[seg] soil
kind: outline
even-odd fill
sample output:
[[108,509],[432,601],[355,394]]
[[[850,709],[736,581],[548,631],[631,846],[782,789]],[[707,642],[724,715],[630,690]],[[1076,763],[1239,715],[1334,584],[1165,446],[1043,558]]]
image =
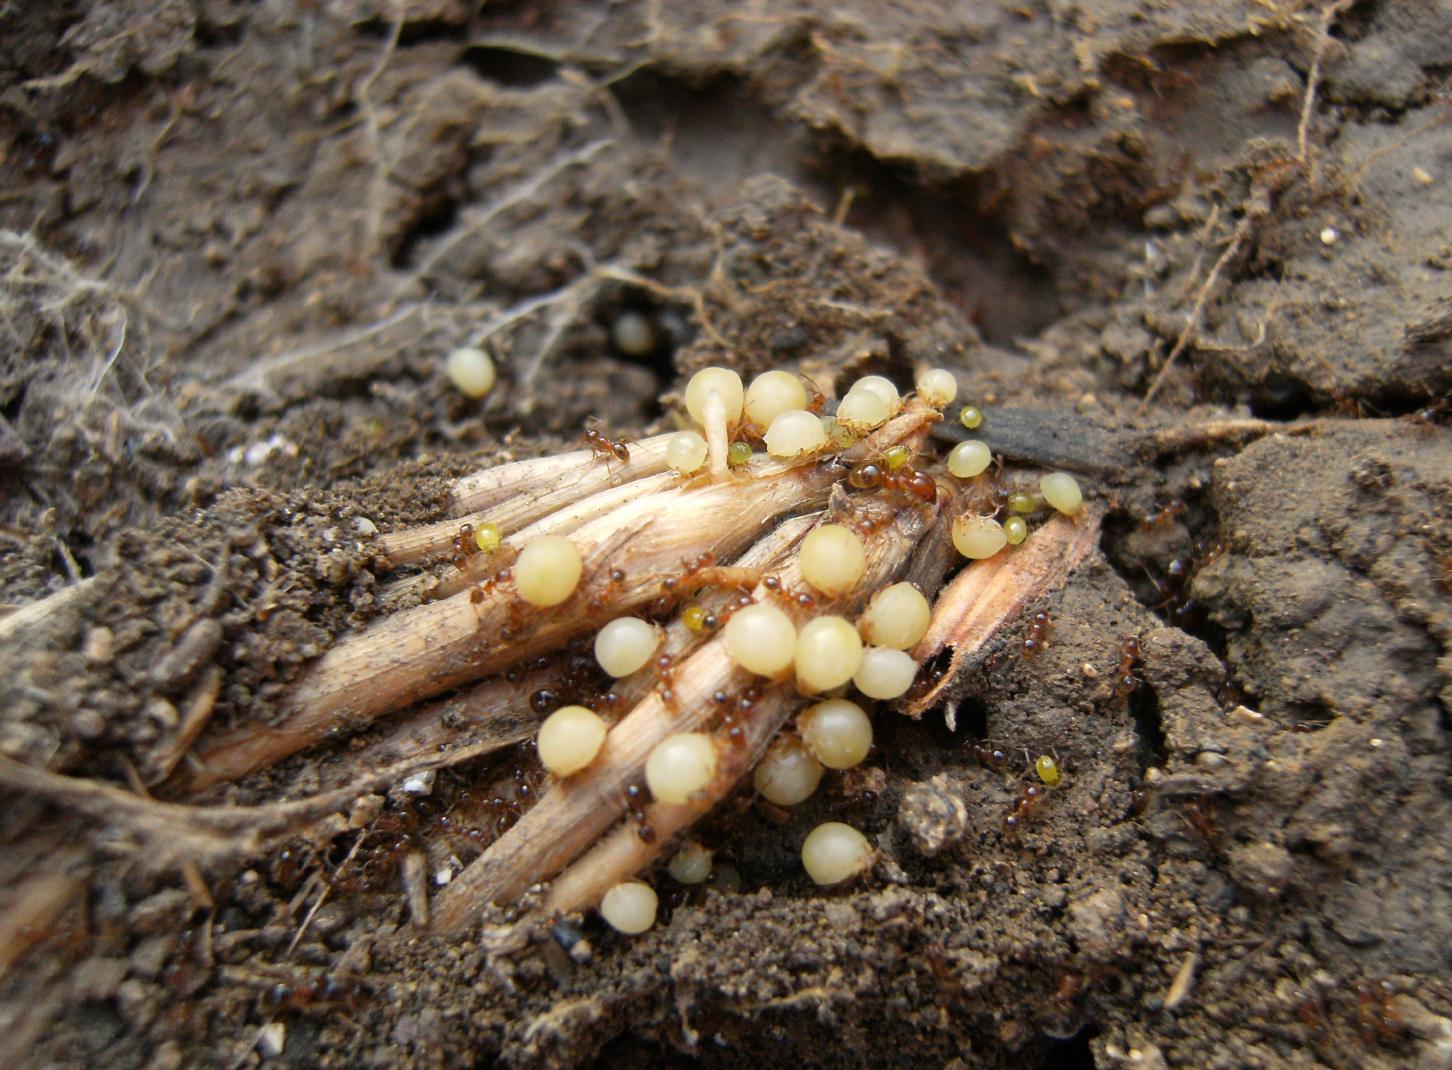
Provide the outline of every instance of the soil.
[[[931,5],[577,2],[69,0],[0,8],[0,598],[0,748],[9,798],[0,822],[0,1064],[57,1067],[437,1066],[1452,1067],[1452,430],[1451,11],[1435,0]],[[266,722],[309,661],[388,610],[374,533],[446,517],[449,478],[494,462],[578,447],[587,420],[631,438],[665,427],[684,374],[709,363],[799,369],[827,392],[847,375],[947,365],[988,412],[1024,410],[1084,431],[1061,444],[1106,519],[1100,549],[1047,601],[1047,644],[1026,653],[1027,621],[1010,628],[922,721],[880,715],[872,757],[787,816],[741,799],[700,831],[734,872],[709,890],[666,896],[667,917],[647,936],[624,940],[591,919],[523,948],[488,924],[461,938],[413,930],[397,870],[406,830],[516,766],[492,758],[440,772],[431,797],[367,796],[383,827],[347,807],[305,835],[180,861],[141,834],[124,805],[87,805],[57,783],[165,793],[198,717],[215,729]],[[796,858],[803,830],[831,816],[863,828],[881,853],[869,877],[834,891],[811,886]],[[357,744],[344,740],[212,793],[205,803],[261,804],[317,791]],[[501,384],[481,403],[450,388],[442,356],[466,342],[493,353]],[[1065,771],[1012,834],[1004,826],[1045,752]],[[645,316],[656,342],[644,356],[616,348],[611,329],[627,313]],[[61,775],[27,790],[21,769]]]

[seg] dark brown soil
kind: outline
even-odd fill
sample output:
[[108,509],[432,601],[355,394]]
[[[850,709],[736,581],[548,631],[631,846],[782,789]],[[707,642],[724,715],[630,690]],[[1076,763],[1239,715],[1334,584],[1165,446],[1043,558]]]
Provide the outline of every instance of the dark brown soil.
[[[743,803],[702,830],[741,884],[675,900],[667,922],[629,942],[588,920],[574,959],[555,944],[500,948],[490,927],[462,940],[413,932],[387,841],[334,823],[282,848],[159,868],[127,822],[16,790],[0,820],[0,1066],[415,1066],[1452,1067],[1452,515],[1452,65],[1452,12],[1434,0],[1269,5],[1248,0],[996,4],[469,3],[459,0],[236,4],[223,0],[71,0],[0,6],[0,594],[13,610],[71,591],[38,625],[0,621],[0,757],[117,786],[157,785],[180,756],[186,714],[207,695],[216,727],[265,720],[306,663],[384,611],[372,534],[444,516],[447,476],[577,443],[587,418],[631,437],[668,424],[662,401],[702,364],[797,368],[826,389],[846,374],[952,366],[983,404],[1057,414],[1115,448],[1079,449],[1087,490],[1109,510],[1101,550],[1051,599],[1048,647],[1025,655],[1021,625],[951,688],[952,707],[880,724],[873,757],[785,819]],[[796,855],[804,828],[830,816],[858,825],[882,852],[869,879],[825,895],[804,878]],[[251,803],[324,787],[347,741],[221,791],[208,801]],[[442,356],[467,341],[494,353],[502,382],[483,404],[451,390]],[[1066,772],[1013,836],[1002,825],[1043,752]],[[510,768],[506,759],[447,770],[411,821]],[[610,328],[623,313],[646,315],[659,341],[645,358],[615,349]],[[259,1031],[284,1023],[283,1053],[264,1058]],[[320,874],[350,873],[315,914]],[[1127,637],[1141,644],[1128,687],[1118,682]],[[24,914],[47,887],[60,912]]]

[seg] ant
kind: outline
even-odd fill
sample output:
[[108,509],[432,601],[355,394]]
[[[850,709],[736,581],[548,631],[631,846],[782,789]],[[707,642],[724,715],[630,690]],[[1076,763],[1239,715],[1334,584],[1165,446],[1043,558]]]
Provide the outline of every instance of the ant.
[[301,1008],[311,1008],[316,1009],[339,1006],[350,1008],[356,1007],[361,997],[360,984],[351,978],[327,975],[316,981],[280,982],[273,985],[264,992],[261,998],[262,1007],[271,1014],[286,1009]]
[[1030,624],[1029,633],[1022,642],[1025,655],[1031,655],[1037,653],[1046,646],[1048,632],[1052,623],[1050,615],[1045,611],[1040,611],[1035,613]]
[[742,723],[760,699],[762,692],[759,684],[752,684],[746,688],[734,702],[726,692],[717,690],[711,698],[722,710],[719,720],[719,726],[733,745],[741,745],[745,739],[745,731]]
[[881,489],[891,493],[914,497],[928,505],[937,501],[938,489],[936,480],[906,464],[895,470],[870,461],[857,464],[849,471],[848,482],[852,487],[863,490]]
[[1045,796],[1046,790],[1042,784],[1031,783],[1024,786],[1020,792],[1014,808],[1003,820],[1003,830],[1006,836],[1013,837],[1020,831],[1024,823],[1037,807]]
[[1365,983],[1358,985],[1356,1014],[1359,1038],[1365,1046],[1384,1045],[1401,1038],[1405,1030],[1405,1026],[1393,1003],[1398,991],[1392,982],[1384,980],[1377,983]]
[[1167,526],[1184,515],[1188,508],[1185,502],[1179,498],[1174,498],[1154,512],[1140,518],[1139,525],[1142,530],[1150,530]]
[[1135,674],[1136,668],[1140,665],[1141,649],[1138,636],[1128,636],[1122,642],[1120,663],[1116,671],[1116,693],[1122,697],[1128,697],[1139,688],[1141,681]]
[[480,552],[474,537],[474,529],[472,523],[463,523],[455,534],[453,545],[454,553],[452,559],[453,566],[460,571],[465,571],[472,556]]
[[587,428],[584,433],[585,440],[596,457],[607,459],[612,456],[623,462],[628,462],[630,457],[627,440],[614,440],[603,433],[592,428]]
[[637,834],[642,841],[648,844],[655,842],[656,835],[654,830],[649,823],[645,807],[645,795],[644,790],[639,784],[630,784],[625,790],[628,814],[637,824]]

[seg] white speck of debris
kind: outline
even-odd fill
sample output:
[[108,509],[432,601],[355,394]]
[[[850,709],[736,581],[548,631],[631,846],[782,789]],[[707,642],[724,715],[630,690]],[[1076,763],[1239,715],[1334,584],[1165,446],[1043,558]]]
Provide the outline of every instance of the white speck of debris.
[[1432,174],[1420,166],[1414,166],[1411,171],[1411,176],[1416,184],[1423,187],[1429,186],[1433,183],[1434,179]]
[[281,1022],[272,1022],[261,1029],[255,1046],[264,1057],[271,1058],[280,1056],[284,1052],[286,1041],[286,1024]]
[[1329,246],[1335,244],[1339,238],[1339,233],[1337,229],[1331,226],[1327,226],[1321,230],[1319,237],[1323,244]]
[[1384,740],[1378,737],[1373,737],[1368,742],[1369,746],[1375,749],[1381,748],[1384,744]]
[[279,453],[287,457],[295,457],[299,454],[296,444],[279,434],[275,434],[263,441],[254,443],[246,448],[234,447],[228,453],[228,461],[233,465],[245,463],[248,467],[257,467],[274,455]]
[[435,770],[429,770],[407,778],[402,784],[401,789],[404,793],[419,796],[426,796],[432,793],[436,775]]
[[370,518],[360,516],[354,519],[354,527],[357,534],[365,536],[377,535],[378,531],[377,525]]
[[437,871],[434,877],[434,881],[437,886],[442,887],[448,885],[452,880],[454,875],[453,871],[450,867],[446,866]]

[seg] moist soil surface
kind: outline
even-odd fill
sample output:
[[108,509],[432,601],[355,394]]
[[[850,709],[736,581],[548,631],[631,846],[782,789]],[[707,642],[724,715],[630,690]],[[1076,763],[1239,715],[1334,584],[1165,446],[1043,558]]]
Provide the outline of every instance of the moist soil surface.
[[[0,748],[7,801],[0,819],[0,1065],[60,1067],[443,1066],[1452,1067],[1452,408],[1452,10],[1435,0],[896,4],[571,2],[67,0],[0,6],[0,486]],[[377,534],[448,517],[450,478],[502,461],[579,448],[586,425],[628,440],[671,427],[684,377],[705,364],[799,370],[827,395],[855,375],[950,367],[1008,461],[1071,467],[1105,521],[1099,546],[1062,587],[1001,633],[918,721],[881,708],[870,758],[788,813],[739,793],[696,833],[718,855],[714,882],[691,890],[657,873],[663,916],[648,935],[625,939],[588,917],[526,944],[497,916],[459,936],[417,928],[404,888],[411,854],[435,868],[468,862],[539,781],[524,751],[445,768],[423,794],[367,783],[284,835],[190,820],[191,807],[268,806],[338,787],[360,742],[343,738],[194,799],[169,788],[196,735],[267,723],[310,661],[390,610]],[[827,818],[855,824],[879,852],[870,873],[837,889],[812,886],[796,855],[806,830]],[[461,344],[489,351],[500,382],[482,402],[451,387],[443,358]],[[1054,756],[1063,781],[1031,799],[1037,756]],[[490,816],[468,808],[502,782],[515,800]]]

